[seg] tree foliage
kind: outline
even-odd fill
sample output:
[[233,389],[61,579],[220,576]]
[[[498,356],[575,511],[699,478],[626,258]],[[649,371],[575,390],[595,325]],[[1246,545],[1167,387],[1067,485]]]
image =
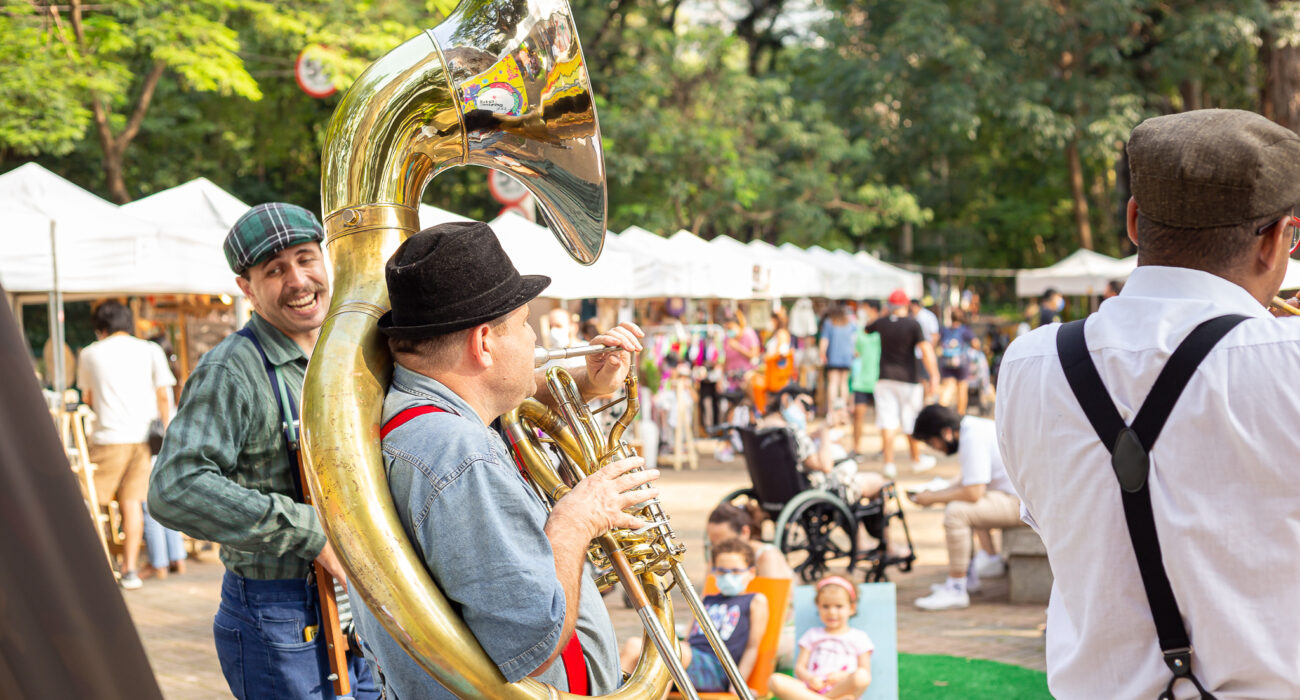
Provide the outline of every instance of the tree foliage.
[[[1300,124],[1300,41],[1297,3],[1274,0],[1081,0],[960,2],[956,0],[753,0],[714,7],[680,0],[572,0],[601,115],[610,191],[610,227],[618,231],[632,224],[667,233],[684,228],[700,234],[871,250],[892,259],[992,267],[1048,265],[1083,244],[1114,255],[1127,252],[1120,212],[1128,195],[1123,143],[1141,119],[1186,108],[1229,107],[1259,110],[1292,128]],[[0,16],[7,70],[0,78],[0,168],[34,158],[91,189],[122,199],[144,195],[204,175],[251,203],[280,198],[318,208],[322,132],[339,97],[316,100],[299,91],[292,77],[293,58],[308,44],[322,45],[337,86],[343,90],[368,62],[451,12],[452,0],[410,3],[393,0],[198,0],[170,3],[125,0],[86,6],[78,23],[66,4],[11,2]],[[425,195],[434,204],[484,219],[496,215],[482,172],[468,167],[441,176]]]

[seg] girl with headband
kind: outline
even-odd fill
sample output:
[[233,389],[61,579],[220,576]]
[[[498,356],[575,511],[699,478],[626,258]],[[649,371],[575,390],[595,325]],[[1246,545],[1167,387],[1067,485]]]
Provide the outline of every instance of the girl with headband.
[[854,700],[866,691],[871,681],[870,660],[874,645],[866,632],[849,626],[849,621],[856,613],[857,593],[854,585],[842,576],[830,575],[817,582],[815,600],[822,626],[811,629],[802,635],[798,643],[799,649],[794,678],[774,673],[769,682],[769,688],[779,700],[821,700],[828,697],[838,700]]

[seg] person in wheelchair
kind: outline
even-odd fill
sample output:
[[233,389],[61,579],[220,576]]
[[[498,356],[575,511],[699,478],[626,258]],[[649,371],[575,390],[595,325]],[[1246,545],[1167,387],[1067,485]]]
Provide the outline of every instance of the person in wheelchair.
[[949,562],[948,578],[943,585],[936,584],[931,595],[915,600],[916,607],[928,610],[938,610],[968,607],[975,579],[968,580],[968,571],[980,572],[996,554],[979,550],[972,567],[972,531],[1021,526],[1020,502],[1008,477],[998,445],[994,421],[986,418],[959,415],[950,408],[938,404],[925,407],[918,415],[913,434],[918,440],[949,455],[958,455],[961,465],[960,481],[938,490],[908,491],[908,498],[918,505],[945,504],[944,524]]
[[848,503],[875,498],[887,483],[881,475],[871,472],[859,472],[857,464],[842,444],[843,428],[829,423],[823,425],[811,435],[808,426],[808,416],[813,413],[814,404],[809,393],[801,387],[788,387],[778,393],[776,402],[769,407],[769,412],[756,424],[759,429],[778,427],[788,429],[792,434],[796,450],[797,467],[805,474],[811,486],[836,492]]

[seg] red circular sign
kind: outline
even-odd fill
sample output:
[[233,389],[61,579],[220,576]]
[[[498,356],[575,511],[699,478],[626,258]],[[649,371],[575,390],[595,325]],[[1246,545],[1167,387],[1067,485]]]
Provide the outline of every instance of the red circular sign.
[[509,207],[520,204],[530,195],[528,189],[516,179],[500,170],[489,170],[488,181],[490,193],[498,202]]
[[335,93],[337,89],[332,82],[332,77],[326,69],[324,64],[314,56],[325,49],[316,45],[312,45],[303,49],[298,56],[295,65],[295,78],[300,88],[309,95],[316,98],[323,98],[328,97]]

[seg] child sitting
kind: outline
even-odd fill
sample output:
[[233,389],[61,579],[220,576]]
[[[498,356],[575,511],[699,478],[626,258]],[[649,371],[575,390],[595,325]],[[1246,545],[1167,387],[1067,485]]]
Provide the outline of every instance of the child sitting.
[[827,576],[818,582],[815,600],[823,627],[809,629],[799,640],[800,649],[793,678],[780,674],[772,675],[768,687],[779,700],[821,700],[823,696],[841,700],[854,700],[866,691],[871,682],[870,659],[874,646],[868,635],[861,630],[848,626],[849,619],[856,614],[857,591],[851,582],[839,576]]
[[[730,538],[712,548],[712,568],[720,593],[704,596],[703,605],[739,670],[741,677],[748,678],[756,663],[759,645],[768,622],[768,601],[762,593],[744,593],[745,589],[755,576],[754,556],[751,547],[740,538]],[[682,662],[695,689],[702,692],[726,692],[730,684],[723,667],[698,624],[693,624],[687,645],[680,647]],[[622,669],[629,674],[633,671],[641,654],[641,638],[631,638],[624,644],[620,656]]]

